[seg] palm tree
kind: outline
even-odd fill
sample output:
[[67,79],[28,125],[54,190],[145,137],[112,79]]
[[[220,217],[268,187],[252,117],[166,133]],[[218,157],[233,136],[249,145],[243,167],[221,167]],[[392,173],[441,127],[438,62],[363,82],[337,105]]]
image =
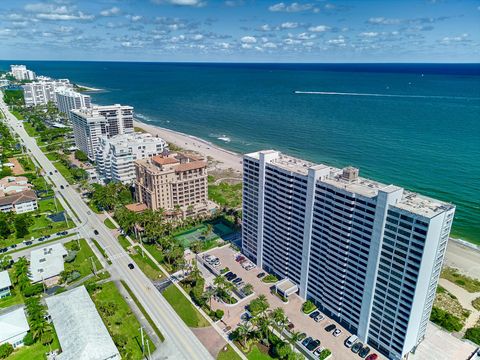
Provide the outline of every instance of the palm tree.
[[302,339],[302,333],[299,331],[292,331],[288,340],[293,346],[294,344]]
[[239,325],[235,331],[235,334],[237,338],[245,349],[246,346],[246,341],[247,339],[250,335],[252,330],[248,323],[244,323],[244,324]]
[[216,289],[212,287],[210,287],[206,289],[203,295],[206,300],[209,304],[210,310],[212,306],[211,303],[212,298],[214,297],[216,293]]
[[272,319],[275,323],[276,325],[279,329],[280,333],[284,330],[285,326],[288,324],[288,320],[287,316],[286,316],[283,308],[278,307],[274,309],[270,315]]
[[249,283],[247,283],[243,288],[243,293],[247,294],[251,294],[253,291],[253,285]]

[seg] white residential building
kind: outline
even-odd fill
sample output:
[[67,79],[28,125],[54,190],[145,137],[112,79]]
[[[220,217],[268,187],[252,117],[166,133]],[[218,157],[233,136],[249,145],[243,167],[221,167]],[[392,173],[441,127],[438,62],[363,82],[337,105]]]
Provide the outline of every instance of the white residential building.
[[111,137],[121,134],[134,133],[133,124],[133,107],[129,106],[123,106],[118,104],[107,106],[94,106],[90,108],[75,109],[70,111],[70,118],[73,128],[76,146],[81,150],[86,153],[91,161],[95,160],[95,152],[100,143],[100,138],[104,136]]
[[68,253],[61,243],[51,245],[36,250],[32,250],[30,254],[30,277],[33,283],[41,281],[46,282],[49,284],[55,284],[58,280],[57,276],[64,270],[64,259]]
[[10,66],[12,75],[15,79],[20,81],[25,80],[35,80],[36,76],[34,72],[32,71],[27,69],[25,65],[12,65]]
[[61,88],[72,88],[73,86],[68,79],[61,79],[57,80],[45,80],[33,82],[22,85],[24,93],[25,106],[29,106],[44,105],[50,102],[56,103],[55,91]]
[[38,209],[37,196],[33,190],[24,190],[26,191],[17,192],[11,195],[5,196],[0,196],[0,211],[5,212],[14,212],[18,214],[34,211]]
[[15,348],[23,345],[23,340],[25,336],[30,329],[26,317],[25,312],[23,307],[8,312],[0,314],[0,345],[5,343],[9,343]]
[[59,111],[65,114],[69,115],[71,109],[90,108],[91,106],[91,97],[88,95],[82,94],[73,90],[74,89],[68,88],[63,87],[55,90],[55,102]]
[[61,346],[62,352],[54,358],[61,360],[108,360],[121,359],[120,355],[90,296],[84,286],[80,286],[66,292],[53,296],[45,298],[49,313],[52,319]]
[[425,335],[453,219],[455,206],[410,192],[398,186],[383,184],[358,176],[358,169],[349,167],[340,169],[324,165],[317,165],[271,150],[244,155],[243,217],[242,244],[243,252],[260,266],[282,278],[287,278],[299,287],[299,296],[313,300],[322,311],[339,322],[350,331],[391,359],[400,359],[416,348]]
[[5,271],[0,271],[0,299],[7,297],[11,295],[11,288],[12,284],[7,270],[3,270]]
[[118,181],[124,183],[132,183],[135,179],[135,172],[134,161],[140,159],[148,158],[154,155],[162,154],[167,148],[167,143],[162,139],[147,133],[133,133],[129,134],[124,134],[111,137],[102,137],[99,145],[96,151],[95,158],[98,174],[104,181],[109,180]]

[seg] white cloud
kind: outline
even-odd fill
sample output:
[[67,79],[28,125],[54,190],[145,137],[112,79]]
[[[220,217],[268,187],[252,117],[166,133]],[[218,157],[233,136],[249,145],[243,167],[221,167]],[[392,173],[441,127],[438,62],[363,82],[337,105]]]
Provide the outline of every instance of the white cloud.
[[36,18],[42,20],[61,20],[65,21],[74,20],[90,20],[95,19],[93,15],[86,14],[80,11],[75,11],[75,7],[50,3],[31,3],[24,6],[25,11],[29,12],[34,13]]
[[331,28],[325,25],[319,25],[317,26],[312,26],[308,28],[309,31],[314,32],[324,32],[329,30]]
[[240,46],[244,49],[251,49],[252,47],[252,45],[247,43],[244,43]]
[[132,15],[131,17],[131,21],[136,22],[142,19],[142,16],[140,15]]
[[444,37],[441,41],[441,43],[446,44],[456,43],[469,42],[470,40],[468,39],[469,35],[468,33],[465,33],[458,36],[456,36]]
[[116,15],[120,13],[120,9],[117,7],[113,7],[109,9],[106,9],[100,12],[100,15],[103,16],[107,17],[108,16],[112,16]]
[[269,48],[274,49],[272,48],[277,48],[277,45],[275,43],[269,42],[267,42],[263,44],[264,49],[265,48]]
[[373,18],[369,18],[368,23],[376,25],[391,25],[398,24],[401,22],[400,19],[389,18],[381,17],[371,17]]
[[241,42],[245,44],[249,44],[256,43],[257,41],[257,39],[255,37],[251,36],[245,36],[241,38]]
[[203,39],[205,37],[201,34],[196,34],[192,36],[192,39],[196,41],[199,41]]
[[208,4],[204,1],[198,0],[152,0],[154,3],[161,4],[167,3],[168,4],[180,6],[202,7]]
[[309,40],[314,38],[317,36],[314,34],[310,34],[305,32],[303,33],[298,34],[297,38],[303,40]]
[[270,6],[268,9],[273,12],[298,12],[310,10],[314,8],[313,4],[308,3],[302,4],[296,2],[290,3],[292,4],[287,4],[283,2],[281,2]]
[[263,31],[270,31],[271,29],[270,25],[266,24],[265,24],[261,26],[260,25],[260,30]]
[[280,25],[280,27],[283,29],[293,29],[298,27],[298,23],[294,22],[285,22]]
[[30,4],[26,4],[24,7],[25,10],[29,12],[44,13],[64,14],[68,14],[72,11],[66,6],[65,5],[59,6],[55,4],[43,3],[32,3]]
[[327,44],[337,46],[342,46],[340,47],[346,46],[346,42],[344,37],[343,36],[339,36],[338,38],[328,40],[327,43]]
[[363,32],[359,34],[360,36],[370,38],[378,36],[380,34],[377,32]]
[[60,20],[64,21],[75,20],[90,20],[94,19],[94,16],[85,14],[83,12],[79,11],[78,13],[74,14],[64,14],[44,13],[40,13],[35,16],[39,19],[46,20]]

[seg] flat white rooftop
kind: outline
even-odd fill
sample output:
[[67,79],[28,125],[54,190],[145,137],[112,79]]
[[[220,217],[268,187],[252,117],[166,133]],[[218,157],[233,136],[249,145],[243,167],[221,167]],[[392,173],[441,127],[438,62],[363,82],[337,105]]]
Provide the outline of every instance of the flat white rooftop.
[[30,270],[32,282],[37,282],[51,278],[61,273],[64,269],[64,258],[68,253],[62,244],[55,244],[31,251],[30,260]]
[[0,315],[0,344],[9,340],[29,330],[29,326],[25,315],[24,308],[22,307],[9,312]]
[[0,289],[2,289],[12,286],[11,281],[7,270],[0,272]]
[[[322,164],[317,164],[301,159],[286,155],[274,150],[266,150],[247,154],[245,156],[259,161],[261,153],[268,155],[273,158],[268,163],[281,169],[303,176],[307,176],[309,169],[328,171],[328,176],[322,179],[322,182],[344,190],[348,192],[371,198],[378,196],[379,190],[390,192],[403,188],[393,185],[389,185],[358,176],[353,179],[348,179],[343,176],[344,171],[347,169],[359,170],[354,168],[348,168],[342,169]],[[425,217],[430,218],[453,207],[453,205],[409,191],[404,190],[402,198],[396,205],[399,208]]]

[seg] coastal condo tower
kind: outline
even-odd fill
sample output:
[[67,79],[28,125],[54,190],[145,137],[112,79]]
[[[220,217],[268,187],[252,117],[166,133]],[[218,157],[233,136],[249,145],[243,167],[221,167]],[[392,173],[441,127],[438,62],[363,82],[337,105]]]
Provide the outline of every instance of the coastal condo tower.
[[81,150],[86,153],[91,162],[95,160],[95,152],[100,143],[100,138],[104,136],[108,138],[122,134],[134,133],[133,120],[133,107],[129,106],[123,106],[119,104],[105,106],[95,106],[88,108],[74,109],[70,110],[70,119],[72,124],[76,146]]
[[321,164],[317,165],[271,150],[267,150],[244,155],[243,223],[242,244],[243,252],[260,266],[282,278],[287,278],[298,286],[300,296],[316,303],[320,310],[336,320],[350,331],[391,359],[400,359],[415,349],[424,337],[434,299],[455,210],[454,206],[407,191],[398,186],[382,184],[359,176],[359,170],[352,167],[340,169]]

